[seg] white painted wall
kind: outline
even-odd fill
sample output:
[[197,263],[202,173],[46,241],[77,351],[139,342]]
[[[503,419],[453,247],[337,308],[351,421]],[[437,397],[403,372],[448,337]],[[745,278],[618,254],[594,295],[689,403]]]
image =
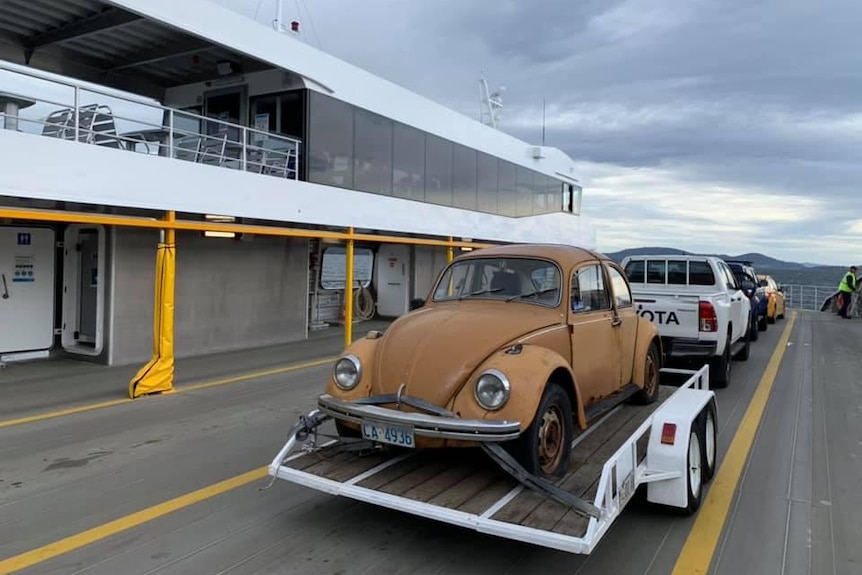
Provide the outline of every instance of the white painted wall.
[[386,231],[510,242],[542,242],[572,244],[595,248],[595,233],[582,216],[560,213],[514,218],[481,213],[320,185],[246,173],[240,171],[9,131],[0,129],[0,152],[4,159],[4,169],[0,171],[0,195],[162,210],[223,214],[231,216],[343,227],[353,227]]

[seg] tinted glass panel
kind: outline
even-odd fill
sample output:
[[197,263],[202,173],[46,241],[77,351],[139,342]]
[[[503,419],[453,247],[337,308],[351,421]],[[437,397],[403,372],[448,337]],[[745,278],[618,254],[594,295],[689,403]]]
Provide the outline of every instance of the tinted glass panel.
[[453,143],[453,185],[454,191],[453,206],[473,210],[477,209],[477,151]]
[[452,205],[452,143],[430,134],[426,136],[426,182],[425,201],[445,205]]
[[517,214],[516,190],[517,182],[517,170],[515,165],[500,159],[499,165],[498,200],[498,213],[502,215],[513,216]]
[[665,284],[666,276],[666,260],[647,260],[647,283]]
[[498,160],[490,155],[483,153],[478,153],[478,210],[491,213],[497,213],[498,207],[497,197],[498,179]]
[[622,274],[614,267],[608,266],[608,269],[613,293],[617,308],[632,306],[632,296],[628,285]]
[[667,270],[668,284],[677,285],[687,285],[687,262],[684,260],[669,260],[667,263]]
[[393,158],[393,191],[395,196],[416,200],[424,200],[425,194],[425,136],[421,131],[395,122],[393,137],[394,141]]
[[353,188],[353,108],[347,104],[317,93],[311,92],[309,116],[308,154],[308,176],[310,181],[322,184]]
[[532,214],[533,192],[533,172],[527,168],[519,166],[517,169],[517,193],[516,216],[527,216]]
[[378,115],[357,109],[355,113],[355,144],[354,148],[355,164],[355,188],[359,190],[388,195],[392,194],[392,144],[392,122]]
[[689,285],[715,285],[715,278],[710,265],[706,262],[698,261],[691,261],[689,264]]
[[630,260],[625,267],[625,273],[631,282],[641,283],[645,282],[644,272],[645,268],[643,260]]
[[298,139],[303,139],[304,99],[303,90],[294,90],[280,95],[280,106],[281,110],[280,121],[281,125],[280,132]]

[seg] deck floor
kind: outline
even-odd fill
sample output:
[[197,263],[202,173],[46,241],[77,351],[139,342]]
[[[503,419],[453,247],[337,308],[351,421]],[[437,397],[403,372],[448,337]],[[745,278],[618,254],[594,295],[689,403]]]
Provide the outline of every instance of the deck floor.
[[[312,453],[301,455],[286,462],[287,467],[338,482],[350,482],[358,486],[409,499],[471,514],[486,515],[491,519],[538,529],[549,530],[572,537],[584,537],[588,523],[587,518],[566,506],[530,489],[523,488],[519,482],[504,471],[479,448],[461,448],[409,451],[405,450],[358,452],[347,449],[344,444],[336,443]],[[569,470],[555,485],[590,502],[594,500],[604,464],[654,411],[675,391],[675,387],[662,385],[659,400],[648,406],[624,404],[605,414],[592,427],[575,439]],[[645,456],[648,433],[639,444],[640,461]],[[491,509],[507,496],[511,499],[496,510]],[[383,463],[397,458],[396,462],[384,467]]]

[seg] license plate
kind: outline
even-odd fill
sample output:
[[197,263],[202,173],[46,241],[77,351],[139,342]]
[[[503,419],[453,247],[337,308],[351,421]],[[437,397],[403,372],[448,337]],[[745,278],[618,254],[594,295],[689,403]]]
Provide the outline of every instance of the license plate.
[[368,420],[363,420],[362,425],[362,432],[363,438],[379,442],[386,443],[403,447],[413,448],[415,446],[413,428],[408,426],[402,426]]

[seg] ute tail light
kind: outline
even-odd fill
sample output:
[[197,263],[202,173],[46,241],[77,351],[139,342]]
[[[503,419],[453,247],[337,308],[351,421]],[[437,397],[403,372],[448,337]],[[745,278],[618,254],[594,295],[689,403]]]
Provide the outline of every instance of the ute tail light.
[[699,332],[716,332],[718,328],[717,323],[717,318],[714,306],[709,302],[699,302]]
[[664,423],[662,428],[661,443],[668,445],[673,445],[675,441],[676,428],[676,424],[672,423]]

